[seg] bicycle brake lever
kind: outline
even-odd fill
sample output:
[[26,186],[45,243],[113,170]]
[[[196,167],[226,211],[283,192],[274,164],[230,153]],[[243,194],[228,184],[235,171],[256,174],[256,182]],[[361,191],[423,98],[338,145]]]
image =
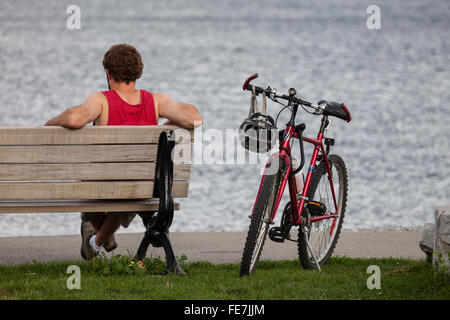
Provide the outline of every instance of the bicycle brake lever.
[[271,89],[269,86],[268,89],[270,89],[270,93],[271,92],[269,97],[270,97],[271,100],[275,102],[279,102],[278,101],[276,98],[276,93],[277,93],[276,89]]
[[311,107],[315,109],[314,113],[315,115],[319,115],[323,114],[324,109],[326,105],[326,104],[321,103],[323,104],[319,104],[317,105],[311,104]]

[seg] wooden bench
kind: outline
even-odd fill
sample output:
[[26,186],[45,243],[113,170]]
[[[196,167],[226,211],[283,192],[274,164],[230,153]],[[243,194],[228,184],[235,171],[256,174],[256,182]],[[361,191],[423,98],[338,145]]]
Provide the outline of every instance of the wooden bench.
[[147,230],[135,257],[140,260],[144,258],[149,245],[165,248],[168,270],[183,272],[176,261],[168,235],[173,216],[173,211],[179,209],[179,204],[173,202],[173,198],[187,198],[188,193],[192,154],[193,132],[173,126],[90,126],[75,130],[58,127],[0,127],[0,213],[99,212],[138,212]]

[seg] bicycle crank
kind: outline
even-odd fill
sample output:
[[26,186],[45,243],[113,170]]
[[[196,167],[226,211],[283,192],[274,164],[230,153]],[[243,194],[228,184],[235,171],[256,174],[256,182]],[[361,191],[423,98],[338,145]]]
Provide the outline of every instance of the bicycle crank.
[[269,231],[269,237],[272,241],[281,243],[285,241],[286,240],[297,242],[296,240],[291,239],[290,235],[290,231],[292,226],[291,221],[292,213],[292,209],[290,203],[291,202],[288,202],[285,207],[281,218],[281,223],[279,227],[272,227]]
[[284,242],[285,238],[283,231],[280,227],[272,227],[269,231],[269,237],[272,241],[281,243]]

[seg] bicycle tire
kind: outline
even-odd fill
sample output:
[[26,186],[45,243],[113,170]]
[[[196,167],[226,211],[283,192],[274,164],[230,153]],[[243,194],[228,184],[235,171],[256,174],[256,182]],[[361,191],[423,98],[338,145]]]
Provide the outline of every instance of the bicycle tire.
[[[338,204],[338,217],[335,224],[333,233],[330,237],[323,252],[319,252],[317,258],[319,266],[324,265],[331,256],[338,241],[345,214],[348,188],[348,176],[346,167],[342,158],[337,155],[331,155],[328,157],[332,166],[332,170],[336,170],[337,174],[337,180],[335,172],[332,172],[334,186]],[[316,194],[317,189],[321,180],[325,180],[325,186],[331,187],[328,180],[328,171],[325,163],[323,160],[316,168],[312,176],[307,196],[309,200],[323,201],[322,197],[321,190]],[[311,233],[305,234],[300,226],[298,233],[298,253],[301,265],[305,269],[317,269],[316,263],[310,254],[306,241],[306,237],[310,240]],[[313,222],[311,229],[318,228],[322,225],[335,219],[329,219],[317,222]],[[336,188],[336,182],[340,182],[338,188]],[[320,236],[320,231],[314,231]],[[331,229],[331,225],[329,229],[325,228],[327,232]],[[311,247],[315,245],[310,243]],[[328,233],[324,233],[324,237]],[[310,248],[312,249],[314,253],[314,248]]]
[[248,232],[243,253],[240,270],[240,276],[245,276],[253,273],[259,260],[267,236],[269,225],[269,220],[272,215],[274,206],[278,193],[284,166],[284,162],[280,159],[279,164],[279,168],[275,174],[265,176],[255,203],[251,221]]

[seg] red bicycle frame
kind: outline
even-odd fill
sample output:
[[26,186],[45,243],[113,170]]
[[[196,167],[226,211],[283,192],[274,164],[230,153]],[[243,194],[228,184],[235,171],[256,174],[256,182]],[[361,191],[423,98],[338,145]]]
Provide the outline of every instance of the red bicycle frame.
[[[285,163],[285,171],[282,176],[282,178],[271,216],[270,223],[273,223],[277,210],[282,198],[287,183],[289,187],[290,200],[292,208],[292,217],[290,223],[295,226],[300,226],[302,223],[302,218],[303,210],[309,199],[307,198],[308,190],[310,186],[312,176],[318,160],[323,160],[327,167],[332,196],[335,209],[334,213],[325,216],[315,217],[311,217],[308,221],[313,222],[328,219],[334,219],[330,232],[332,234],[336,221],[338,209],[338,205],[336,199],[332,177],[332,170],[323,143],[324,135],[324,131],[329,121],[327,116],[323,116],[321,126],[317,138],[303,137],[296,132],[293,122],[297,109],[296,107],[291,120],[286,126],[282,140],[280,142],[279,151],[270,158],[266,165],[266,169],[263,175],[257,197],[258,199],[261,188],[269,167],[274,159],[282,159]],[[301,139],[314,145],[314,149],[308,169],[303,189],[301,195],[298,200],[298,192],[295,181],[295,177],[291,173],[292,169],[291,162],[291,139]],[[322,154],[322,156],[319,155],[319,150]]]

